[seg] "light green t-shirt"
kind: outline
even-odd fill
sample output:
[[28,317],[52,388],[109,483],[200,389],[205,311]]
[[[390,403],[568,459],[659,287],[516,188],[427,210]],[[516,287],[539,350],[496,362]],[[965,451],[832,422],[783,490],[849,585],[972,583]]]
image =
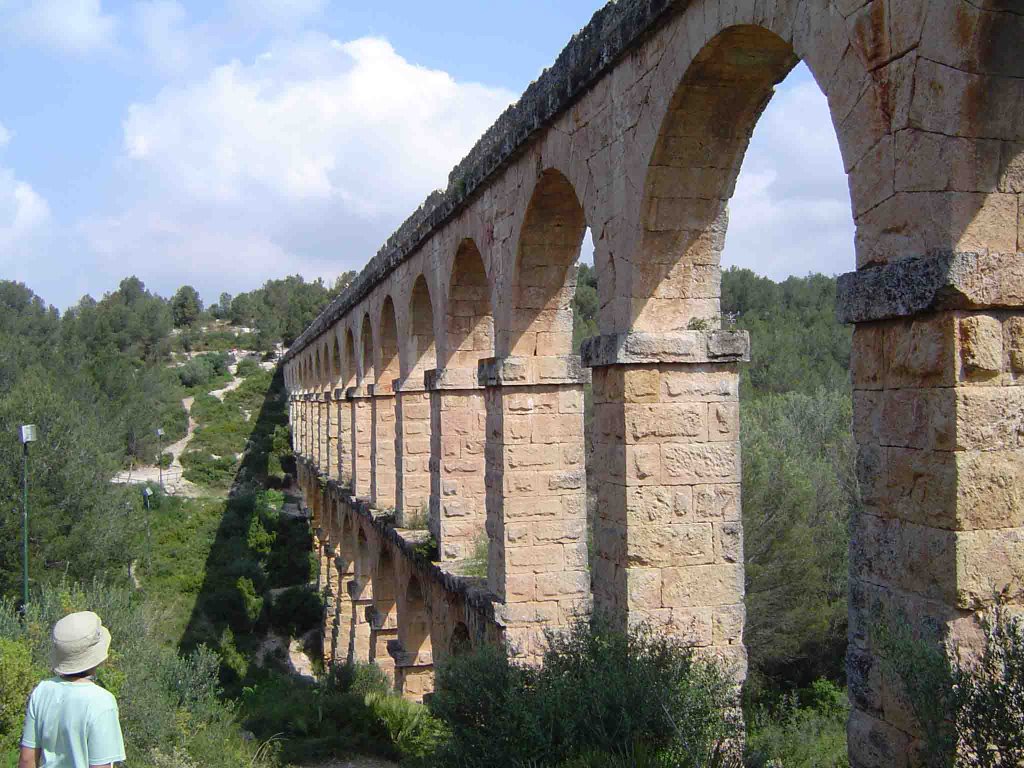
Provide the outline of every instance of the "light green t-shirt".
[[33,691],[29,699],[21,744],[28,748],[42,748],[45,768],[79,768],[125,761],[126,757],[117,704],[113,695],[101,687],[91,682],[71,682],[56,678],[42,681]]

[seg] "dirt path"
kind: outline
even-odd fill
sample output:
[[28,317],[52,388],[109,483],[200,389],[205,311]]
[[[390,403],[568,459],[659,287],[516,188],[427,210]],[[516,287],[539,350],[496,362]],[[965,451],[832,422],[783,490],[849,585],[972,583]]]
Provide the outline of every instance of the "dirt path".
[[[182,404],[188,414],[187,436],[165,447],[164,452],[172,455],[172,464],[163,470],[162,475],[165,490],[168,494],[194,498],[201,495],[200,489],[183,477],[183,467],[180,460],[194,433],[197,423],[191,414],[194,397],[190,396],[182,399]],[[159,483],[161,479],[161,472],[158,466],[145,465],[122,471],[112,478],[112,482],[125,484],[134,483]]]
[[229,371],[232,375],[232,380],[224,387],[220,389],[212,391],[209,394],[219,400],[223,401],[226,394],[238,388],[244,379],[236,376],[237,365],[233,365],[229,367]]

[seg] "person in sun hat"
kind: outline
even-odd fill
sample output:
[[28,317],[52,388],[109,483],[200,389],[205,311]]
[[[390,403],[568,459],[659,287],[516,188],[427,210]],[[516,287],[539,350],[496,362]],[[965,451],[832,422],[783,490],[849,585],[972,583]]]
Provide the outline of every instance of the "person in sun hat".
[[55,623],[52,634],[54,677],[43,681],[36,686],[29,698],[21,743],[19,768],[85,768],[113,765],[126,759],[117,703],[113,695],[95,683],[95,670],[108,658],[111,636],[96,613],[85,611],[69,614]]

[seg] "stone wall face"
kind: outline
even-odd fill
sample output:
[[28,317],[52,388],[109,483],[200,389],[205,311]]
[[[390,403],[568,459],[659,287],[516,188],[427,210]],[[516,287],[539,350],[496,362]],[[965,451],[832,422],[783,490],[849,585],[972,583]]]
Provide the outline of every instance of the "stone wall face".
[[[850,556],[850,755],[854,768],[909,765],[917,735],[881,670],[868,628],[878,615],[899,614],[918,627],[935,627],[966,654],[976,647],[980,615],[996,590],[1024,603],[1019,388],[1024,366],[1024,128],[1020,106],[1024,101],[1024,16],[1004,4],[948,0],[689,0],[621,0],[603,9],[453,173],[446,191],[431,196],[356,280],[297,340],[282,363],[292,400],[293,436],[309,505],[319,516],[318,471],[326,471],[313,397],[335,378],[348,383],[352,492],[337,508],[355,526],[333,557],[344,562],[361,529],[368,545],[391,546],[396,577],[395,637],[385,623],[360,635],[358,609],[346,613],[339,576],[332,632],[352,616],[348,653],[379,654],[380,637],[394,662],[396,685],[413,697],[426,692],[430,666],[422,655],[429,635],[431,660],[468,634],[473,642],[501,641],[534,659],[540,629],[561,626],[590,599],[622,623],[648,619],[731,664],[742,679],[743,581],[736,370],[748,347],[743,335],[721,330],[719,260],[728,224],[727,208],[749,138],[772,89],[799,60],[806,63],[828,100],[848,180],[856,233],[856,271],[840,279],[840,317],[856,326],[852,365],[859,480],[866,509],[854,522]],[[393,379],[416,382],[422,371],[429,396],[429,522],[443,558],[458,563],[482,531],[488,539],[489,575],[483,598],[448,570],[420,565],[377,521],[370,505],[408,507],[405,489],[424,487],[403,398],[366,388]],[[581,360],[570,355],[571,300],[579,242],[590,227],[600,296],[599,336],[584,343]],[[594,475],[599,478],[594,560],[588,577],[581,536],[583,443],[580,408],[585,373],[592,370],[595,410]],[[353,608],[367,587],[356,567]]]

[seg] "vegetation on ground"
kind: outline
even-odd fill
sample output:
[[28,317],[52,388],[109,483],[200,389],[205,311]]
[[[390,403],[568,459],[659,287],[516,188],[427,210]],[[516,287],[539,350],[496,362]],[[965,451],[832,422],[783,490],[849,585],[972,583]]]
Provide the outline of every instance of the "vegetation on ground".
[[635,750],[646,751],[655,761],[651,765],[699,767],[736,764],[736,756],[729,757],[739,733],[734,710],[736,691],[716,664],[697,660],[689,647],[641,626],[622,633],[597,620],[577,623],[568,633],[550,635],[541,667],[513,662],[502,649],[488,644],[466,654],[450,657],[436,667],[436,690],[429,702],[430,711],[445,723],[452,735],[428,761],[428,765],[500,768],[526,765],[551,766],[600,756],[625,758]]
[[915,635],[906,617],[897,615],[880,617],[872,632],[887,676],[902,686],[902,700],[907,702],[923,736],[922,760],[930,768],[1003,768],[1024,765],[1024,626],[1024,617],[1011,614],[1001,600],[983,619],[984,638],[980,654],[975,660],[961,661],[937,636],[927,634]]

